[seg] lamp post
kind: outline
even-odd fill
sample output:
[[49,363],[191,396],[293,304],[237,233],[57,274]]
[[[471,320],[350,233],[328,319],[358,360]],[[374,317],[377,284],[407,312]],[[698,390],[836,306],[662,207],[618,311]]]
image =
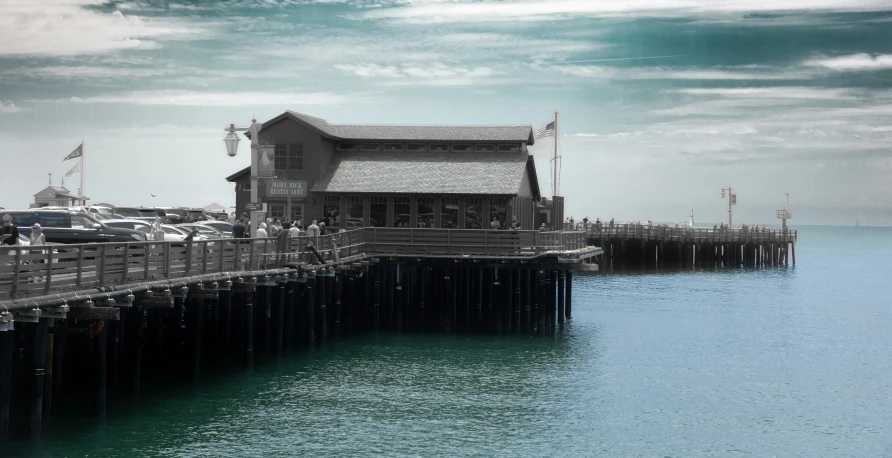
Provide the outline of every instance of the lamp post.
[[233,123],[223,129],[228,132],[223,140],[226,146],[227,154],[231,157],[236,156],[240,139],[235,132],[247,132],[251,142],[251,159],[250,157],[251,170],[250,181],[251,179],[250,200],[248,207],[250,214],[250,220],[248,228],[249,237],[253,237],[256,232],[258,225],[257,219],[259,207],[258,197],[259,157],[261,150],[261,146],[259,142],[259,132],[263,125],[253,118],[249,127],[236,127]]
[[732,227],[732,206],[737,204],[736,198],[736,194],[732,193],[732,189],[730,186],[727,188],[721,188],[721,197],[725,199],[725,194],[727,190],[728,196],[728,219],[729,223],[728,225],[730,230]]
[[792,212],[789,208],[789,193],[785,193],[786,195],[786,205],[781,209],[776,211],[776,218],[782,221],[782,230],[785,235],[787,228],[787,220],[792,219]]

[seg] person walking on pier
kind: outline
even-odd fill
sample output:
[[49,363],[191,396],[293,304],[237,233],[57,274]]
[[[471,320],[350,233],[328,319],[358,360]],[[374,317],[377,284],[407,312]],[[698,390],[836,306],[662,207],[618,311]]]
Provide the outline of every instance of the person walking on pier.
[[237,239],[238,238],[245,238],[246,227],[244,223],[242,218],[238,218],[233,225],[232,232],[232,237]]
[[45,235],[42,232],[41,226],[38,223],[34,223],[29,240],[31,246],[37,246],[46,245]]
[[498,217],[494,216],[491,222],[491,229],[495,230],[500,229],[500,225],[501,226],[499,222]]
[[262,222],[261,222],[258,229],[257,230],[255,236],[255,238],[267,238],[268,236],[266,229],[266,223]]
[[3,217],[2,228],[0,228],[0,243],[11,246],[19,245],[19,232],[16,226],[12,222],[12,216],[6,213]]
[[546,232],[547,230],[546,225],[547,224],[543,222],[541,225],[539,229],[539,232]]

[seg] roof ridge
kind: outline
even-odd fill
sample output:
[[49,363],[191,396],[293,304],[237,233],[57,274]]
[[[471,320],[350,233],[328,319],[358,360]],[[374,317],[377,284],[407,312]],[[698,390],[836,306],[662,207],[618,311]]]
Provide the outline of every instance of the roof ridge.
[[327,125],[334,127],[340,126],[361,127],[466,127],[527,127],[532,128],[532,125],[520,124],[349,124],[351,123],[343,124],[329,124]]
[[327,125],[331,125],[325,119],[305,114],[290,110],[287,110],[287,112],[293,115],[301,117],[308,118],[315,120],[321,121]]

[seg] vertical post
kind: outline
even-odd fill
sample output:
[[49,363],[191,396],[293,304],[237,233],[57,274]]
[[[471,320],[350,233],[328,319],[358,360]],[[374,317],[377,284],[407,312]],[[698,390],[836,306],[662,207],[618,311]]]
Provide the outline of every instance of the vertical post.
[[254,356],[254,291],[250,291],[243,294],[244,314],[244,339],[243,341],[245,362],[249,368],[253,368]]
[[289,351],[294,349],[293,343],[295,307],[297,292],[296,287],[297,283],[290,280],[286,284],[286,297],[283,316],[284,322],[284,348]]
[[317,298],[319,317],[319,326],[320,342],[323,343],[327,342],[327,313],[326,300],[327,296],[326,279],[326,274],[323,270],[322,274],[317,274],[316,278],[317,294]]
[[471,302],[471,268],[469,264],[462,269],[463,273],[462,289],[463,293],[463,325],[466,332],[471,332],[471,316],[470,312]]
[[104,415],[106,411],[107,393],[107,340],[108,326],[102,323],[100,332],[95,336],[97,353],[95,370],[96,384],[95,400],[94,404],[97,414]]
[[333,281],[334,305],[334,339],[340,339],[341,333],[342,300],[342,290],[344,277],[342,272],[336,272]]
[[395,311],[394,306],[395,286],[396,270],[398,270],[398,265],[394,266],[389,265],[385,267],[385,289],[386,313],[388,326],[385,327],[392,331],[394,323],[394,317]]
[[405,275],[404,268],[402,270],[400,264],[397,264],[394,274],[393,289],[394,291],[392,301],[396,305],[391,305],[391,309],[395,316],[394,323],[395,332],[402,333],[403,322],[403,314],[405,291],[404,292],[405,286],[402,277]]
[[[192,317],[191,322],[193,330],[189,333],[192,340],[191,374],[193,383],[199,381],[202,344],[202,336],[204,327],[205,305],[203,299],[196,297],[187,298],[187,308],[191,313]],[[189,303],[192,307],[188,307]]]
[[528,332],[530,331],[531,321],[531,277],[532,271],[529,269],[524,269],[520,269],[522,282],[522,291],[523,295],[522,300],[523,313],[522,320],[522,327],[523,331]]
[[[65,349],[67,342],[67,337],[68,319],[56,320],[54,324],[53,359],[52,384],[52,390],[58,394],[61,389],[64,361]],[[122,317],[126,316],[122,312]],[[122,320],[122,324],[127,323]]]
[[377,332],[379,330],[380,320],[381,273],[382,267],[379,263],[373,267],[373,330]]
[[484,321],[483,316],[484,281],[484,268],[481,266],[477,268],[476,281],[476,299],[477,299],[475,316],[476,324],[476,329],[478,332],[485,328],[483,326]]
[[29,428],[31,436],[40,436],[42,425],[43,401],[45,374],[45,362],[46,358],[45,349],[48,324],[46,319],[41,319],[34,327],[33,333],[25,334],[33,338],[25,345],[30,345],[32,351],[26,351],[26,354],[30,354],[30,360],[26,363],[33,368],[33,379],[31,379],[31,409],[29,419]]
[[428,270],[427,266],[421,266],[419,269],[419,276],[420,280],[419,287],[419,314],[418,318],[419,326],[419,330],[423,332],[426,328],[426,316],[425,312],[426,302]]
[[128,332],[130,344],[130,381],[131,393],[135,395],[139,393],[141,374],[142,346],[144,323],[144,311],[142,307],[134,306],[127,313],[130,315],[127,322],[131,327],[130,332]]
[[504,296],[504,290],[501,284],[503,280],[499,276],[499,271],[498,267],[493,267],[493,317],[495,321],[495,332],[500,335],[501,335],[503,328],[503,322],[504,316],[502,309],[505,297]]
[[454,267],[447,268],[447,270],[449,277],[447,283],[449,302],[449,332],[456,332],[457,328],[457,300],[458,278],[458,269]]
[[269,354],[273,352],[272,343],[272,303],[273,287],[265,285],[261,288],[263,295],[262,304],[263,336],[263,351]]
[[8,329],[4,331],[0,331],[0,439],[8,438],[10,419],[10,410],[12,379],[12,361],[14,341],[14,329]]
[[503,280],[504,284],[503,289],[503,296],[504,300],[503,307],[503,312],[504,330],[509,333],[512,331],[513,317],[513,310],[515,306],[513,299],[514,292],[513,283],[513,271],[510,269],[505,269],[503,273]]
[[46,320],[48,324],[48,330],[46,339],[45,358],[45,375],[44,384],[43,415],[44,419],[48,419],[51,415],[52,407],[53,380],[54,366],[54,358],[55,354],[54,350],[55,336],[55,319],[50,318]]
[[562,326],[564,324],[565,316],[565,273],[563,270],[557,273],[558,278],[557,291],[557,318],[558,324]]
[[315,273],[311,273],[307,279],[305,297],[306,320],[305,324],[306,328],[307,345],[312,348],[315,342],[315,293]]
[[514,297],[512,302],[513,304],[512,310],[513,314],[513,319],[512,328],[515,333],[521,330],[521,320],[523,304],[522,303],[522,268],[519,267],[512,270],[513,284],[513,291]]
[[544,337],[546,325],[546,292],[548,288],[548,277],[546,273],[537,269],[534,272],[536,279],[535,303],[537,322],[537,333],[540,337]]
[[276,298],[275,325],[276,329],[275,336],[275,353],[278,355],[282,354],[283,348],[284,335],[285,295],[285,287],[280,284],[280,285],[275,288],[276,292]]
[[572,317],[572,298],[573,276],[573,271],[566,271],[566,289],[565,310],[566,318],[569,319]]

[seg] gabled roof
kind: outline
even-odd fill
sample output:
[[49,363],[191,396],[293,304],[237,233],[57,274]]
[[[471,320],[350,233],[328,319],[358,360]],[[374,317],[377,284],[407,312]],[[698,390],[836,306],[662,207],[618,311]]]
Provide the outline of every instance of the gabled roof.
[[50,185],[43,189],[39,192],[34,195],[35,197],[39,197],[44,194],[48,191],[52,191],[56,195],[66,195],[71,192],[66,188],[60,186],[56,186]]
[[538,186],[535,182],[535,168],[530,157],[525,155],[490,153],[407,154],[403,153],[341,153],[329,167],[323,179],[313,185],[312,192],[347,193],[387,193],[493,195],[509,196],[519,194],[525,174],[529,173],[535,197],[539,197]]
[[319,132],[324,137],[341,141],[345,140],[352,141],[366,140],[385,141],[503,141],[534,143],[532,126],[526,125],[375,125],[331,124],[323,119],[291,111],[286,112],[262,124],[265,128],[285,119],[291,119]]
[[250,166],[249,166],[227,177],[226,176],[226,180],[230,182],[234,182],[241,178],[242,177],[250,174]]

